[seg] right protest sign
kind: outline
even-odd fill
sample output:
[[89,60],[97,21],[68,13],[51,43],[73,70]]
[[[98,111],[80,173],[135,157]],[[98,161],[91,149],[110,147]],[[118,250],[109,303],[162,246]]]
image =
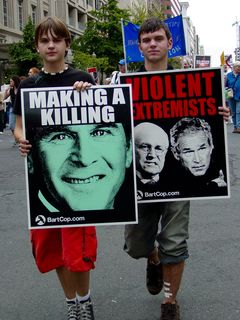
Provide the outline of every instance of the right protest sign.
[[223,86],[223,76],[221,68],[203,68],[205,69],[171,70],[156,72],[145,72],[122,74],[120,78],[121,83],[132,84],[134,122],[134,129],[137,193],[137,198],[139,203],[217,198],[230,198],[229,170],[228,165],[226,132],[223,117],[218,114],[218,106],[224,105]]

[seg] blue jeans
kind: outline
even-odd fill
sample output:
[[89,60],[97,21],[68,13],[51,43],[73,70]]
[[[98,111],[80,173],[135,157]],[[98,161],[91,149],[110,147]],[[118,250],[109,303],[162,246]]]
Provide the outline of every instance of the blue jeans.
[[0,132],[3,132],[4,130],[4,110],[0,110]]
[[12,132],[13,130],[14,132],[16,121],[16,116],[13,112],[13,108],[10,108],[9,119],[9,126]]
[[233,98],[232,98],[228,100],[229,102],[230,107],[231,111],[232,117],[234,128],[240,128],[240,101],[236,100]]

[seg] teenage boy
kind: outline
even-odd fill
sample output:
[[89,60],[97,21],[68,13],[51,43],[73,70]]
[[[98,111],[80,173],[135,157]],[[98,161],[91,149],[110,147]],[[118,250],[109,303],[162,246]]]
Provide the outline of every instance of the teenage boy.
[[[159,293],[164,286],[164,299],[161,305],[161,320],[180,320],[179,306],[176,299],[184,269],[184,265],[185,261],[188,257],[188,249],[187,244],[188,234],[189,212],[190,205],[189,201],[181,201],[177,202],[172,202],[145,204],[138,205],[139,223],[136,225],[127,225],[125,229],[125,249],[128,254],[134,258],[138,259],[143,257],[147,258],[147,272],[146,279],[148,291],[154,295]],[[138,37],[139,47],[144,57],[144,64],[139,71],[144,72],[166,70],[170,69],[168,62],[168,50],[172,48],[172,37],[167,25],[157,18],[150,18],[143,23],[140,28]],[[225,119],[228,119],[229,111],[227,107],[219,107],[219,113],[223,115]],[[159,231],[159,224],[162,226]],[[157,241],[158,246],[154,245]]]
[[[90,320],[94,319],[93,309],[90,296],[89,281],[90,283],[90,270],[94,268],[94,263],[96,259],[97,240],[95,227],[74,227],[72,228],[64,228],[50,229],[32,230],[31,235],[34,256],[38,269],[42,272],[48,272],[55,269],[66,297],[67,315],[67,320],[78,320],[83,319]],[[15,114],[17,115],[15,132],[15,136],[19,143],[20,154],[26,157],[31,147],[28,141],[23,138],[23,134],[21,110],[21,100],[20,93],[22,88],[52,87],[71,86],[78,90],[84,90],[94,83],[92,77],[88,74],[79,70],[74,70],[64,63],[64,59],[70,46],[71,36],[65,24],[59,19],[55,17],[46,17],[37,27],[35,33],[35,43],[37,50],[43,61],[43,68],[37,76],[28,78],[22,82],[18,91],[15,104]]]

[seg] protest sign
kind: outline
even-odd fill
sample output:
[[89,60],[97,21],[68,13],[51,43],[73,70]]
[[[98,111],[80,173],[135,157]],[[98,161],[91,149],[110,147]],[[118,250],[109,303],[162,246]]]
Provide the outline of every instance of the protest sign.
[[223,90],[223,77],[221,68],[204,69],[172,70],[165,71],[122,74],[119,79],[121,83],[131,84],[132,88],[134,121],[134,128],[136,159],[137,190],[138,202],[151,202],[185,200],[189,199],[226,198],[230,196],[226,137],[224,120],[218,113],[218,106],[224,105]]
[[209,68],[211,65],[211,56],[207,56],[197,55],[195,57],[195,68]]
[[79,92],[70,87],[39,88],[21,90],[23,125],[26,138],[32,146],[31,151],[26,160],[26,180],[28,205],[29,227],[33,229],[38,228],[65,227],[84,225],[97,225],[131,223],[136,223],[137,219],[135,180],[132,143],[133,137],[132,100],[129,84],[120,86],[94,86],[85,91]]

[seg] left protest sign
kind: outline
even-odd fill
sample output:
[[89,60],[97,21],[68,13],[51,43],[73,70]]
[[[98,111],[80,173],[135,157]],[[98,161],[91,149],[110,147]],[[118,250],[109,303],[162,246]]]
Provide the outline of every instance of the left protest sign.
[[25,135],[33,146],[26,160],[26,177],[29,223],[30,229],[41,228],[49,228],[85,225],[97,225],[131,223],[137,223],[137,216],[134,167],[133,161],[134,153],[132,147],[133,134],[132,103],[130,85],[119,85],[117,86],[94,86],[83,92],[78,92],[70,87],[61,87],[30,89],[21,89],[21,95],[23,110],[23,124]]

